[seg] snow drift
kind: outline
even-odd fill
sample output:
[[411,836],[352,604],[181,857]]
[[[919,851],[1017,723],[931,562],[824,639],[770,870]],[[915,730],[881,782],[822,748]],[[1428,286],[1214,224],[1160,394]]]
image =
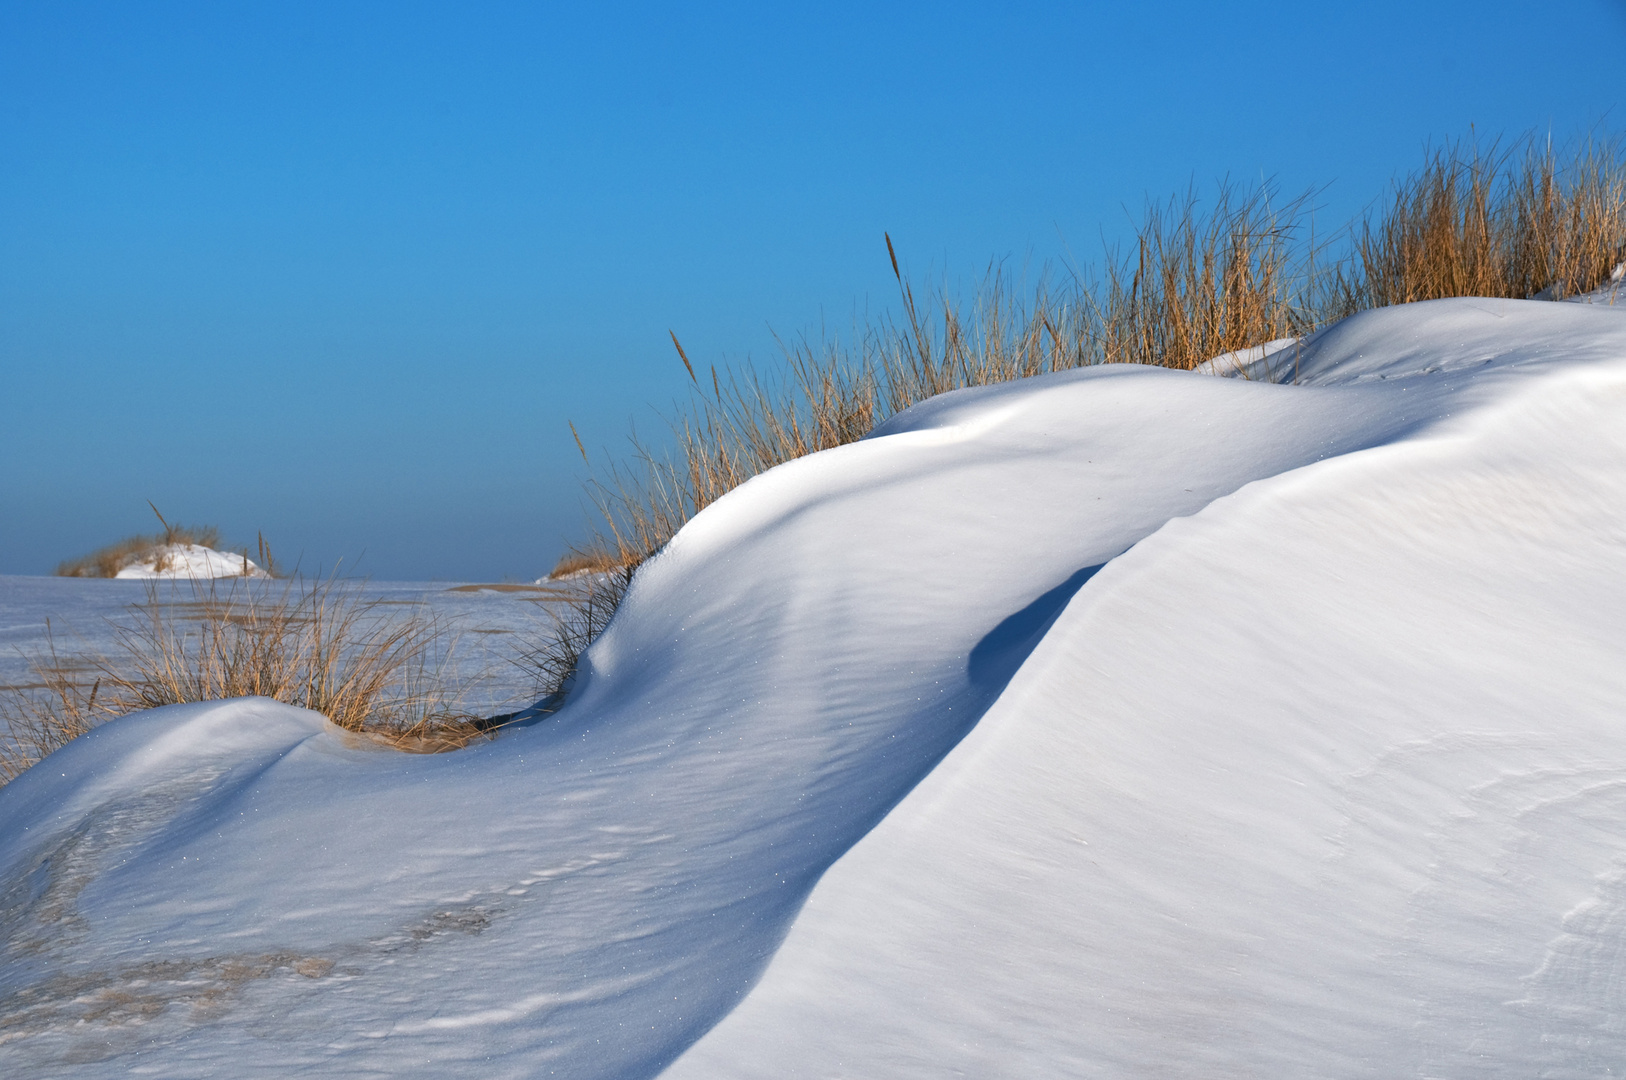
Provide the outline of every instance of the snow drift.
[[868,440],[775,468],[706,509],[642,570],[560,714],[454,755],[407,757],[352,746],[317,716],[261,700],[169,708],[107,724],[0,790],[0,1066],[23,1075],[650,1076],[1364,1076],[1599,1075],[1626,1059],[1620,957],[1626,942],[1626,664],[1626,318],[1605,307],[1463,299],[1368,312],[1297,345],[1236,362],[1248,379],[1111,366],[943,396],[897,416]]
[[187,543],[171,543],[157,546],[141,554],[119,570],[115,577],[143,579],[203,579],[233,577],[268,577],[267,573],[244,555],[224,553],[204,545]]

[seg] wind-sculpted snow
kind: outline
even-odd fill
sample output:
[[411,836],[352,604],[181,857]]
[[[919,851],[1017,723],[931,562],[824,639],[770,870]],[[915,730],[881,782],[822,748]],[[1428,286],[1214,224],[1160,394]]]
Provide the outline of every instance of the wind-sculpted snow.
[[[1577,1032],[1608,1030],[1615,989],[1605,965],[1626,923],[1611,827],[1626,751],[1606,723],[1626,694],[1601,659],[1622,644],[1616,443],[1626,325],[1615,312],[1421,305],[1366,327],[1335,386],[1332,332],[1310,383],[1285,386],[1161,370],[1102,368],[946,396],[898,416],[867,441],[792,462],[745,484],[694,520],[642,571],[564,708],[541,723],[447,756],[417,758],[350,745],[316,716],[262,701],[164,709],[114,722],[44,761],[0,793],[0,1073],[113,1076],[1471,1075],[1459,1069],[1469,1033],[1540,1064],[1575,1059]],[[1430,347],[1450,361],[1482,317],[1525,335],[1487,364],[1412,363]],[[1572,1058],[1533,1058],[1521,1032],[1563,1023]]]
[[[975,732],[824,878],[753,995],[667,1074],[671,1077],[1157,1076],[1162,1077],[1591,1077],[1617,1074],[1626,1057],[1626,629],[1626,347],[1578,331],[1612,326],[1581,320],[1514,363],[1594,352],[1598,362],[1533,371],[1501,383],[1499,399],[1428,436],[1263,480],[1167,526],[1103,569],[1067,608]],[[1372,315],[1423,337],[1427,322],[1399,310]],[[1381,370],[1380,337],[1363,342],[1364,375]],[[1447,332],[1465,352],[1482,348],[1459,323]]]

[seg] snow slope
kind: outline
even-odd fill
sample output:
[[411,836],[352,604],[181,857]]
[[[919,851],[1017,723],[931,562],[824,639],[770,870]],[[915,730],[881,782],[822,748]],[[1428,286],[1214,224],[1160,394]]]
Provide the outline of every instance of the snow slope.
[[[1626,349],[1618,362],[1546,372],[1500,402],[1420,438],[1261,481],[1159,531],[1103,570],[1069,606],[977,730],[822,880],[758,989],[668,1077],[1185,1076],[1603,1076],[1626,1068],[1626,583]],[[1375,348],[1406,315],[1368,317],[1323,340],[1311,359],[1318,376],[1393,377],[1410,365],[1400,350]],[[1415,356],[1430,368],[1460,371],[1481,359],[1473,323],[1464,321],[1454,355],[1435,334],[1417,334]]]
[[1101,368],[942,397],[896,417],[869,440],[775,468],[705,510],[642,572],[557,716],[456,754],[412,758],[349,745],[317,716],[259,700],[158,710],[106,725],[0,791],[0,1072],[34,1076],[654,1076],[670,1076],[1597,1075],[1620,1062],[1626,786],[1625,682],[1610,662],[1626,643],[1626,319],[1608,307],[1471,300],[1414,305],[1351,318],[1298,349],[1298,387],[1141,368]]

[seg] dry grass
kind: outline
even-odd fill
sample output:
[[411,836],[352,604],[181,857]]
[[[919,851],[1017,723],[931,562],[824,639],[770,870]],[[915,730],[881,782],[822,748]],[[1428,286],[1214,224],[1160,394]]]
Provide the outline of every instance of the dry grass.
[[35,683],[0,694],[0,720],[10,729],[11,745],[0,746],[0,782],[8,781],[41,757],[106,720],[134,711],[166,705],[260,695],[320,712],[339,727],[404,750],[429,751],[459,747],[486,732],[486,723],[461,711],[435,664],[444,653],[445,634],[431,619],[414,613],[382,615],[378,604],[332,580],[255,585],[232,578],[230,586],[195,581],[181,598],[152,583],[145,603],[132,607],[129,618],[113,624],[115,655],[63,659],[52,639],[45,654],[34,658]]
[[1242,196],[1223,188],[1213,208],[1203,214],[1195,194],[1150,209],[1137,235],[1134,259],[1110,259],[1098,280],[1056,291],[1042,284],[1027,301],[1020,300],[1006,275],[992,269],[968,305],[956,304],[943,289],[920,304],[887,245],[900,291],[902,319],[860,328],[851,347],[839,340],[783,342],[783,363],[774,377],[753,368],[698,374],[678,344],[695,392],[672,420],[675,450],[662,456],[634,438],[631,461],[615,464],[588,485],[601,525],[589,542],[569,554],[561,566],[635,566],[659,548],[696,512],[756,474],[800,456],[858,440],[888,416],[944,392],[1105,362],[1154,363],[1187,369],[1217,354],[1313,329],[1323,280],[1312,272],[1313,248],[1297,239],[1308,232],[1306,199],[1276,206],[1265,188]]
[[1431,153],[1423,168],[1398,185],[1388,202],[1357,225],[1350,271],[1339,306],[1344,311],[1453,296],[1562,299],[1600,286],[1626,255],[1626,177],[1618,144],[1589,142],[1561,157],[1551,147],[1525,142],[1506,152],[1467,143]]
[[615,552],[599,548],[590,548],[585,550],[567,552],[556,564],[549,575],[549,581],[559,581],[583,575],[600,574],[619,569],[626,561]]
[[[1434,152],[1355,226],[1317,238],[1309,196],[1280,202],[1268,186],[1242,190],[1224,186],[1206,206],[1193,194],[1147,208],[1129,254],[1109,250],[1094,273],[1076,273],[1059,289],[1044,281],[1021,297],[1006,274],[994,268],[966,304],[939,288],[919,304],[886,239],[900,293],[901,319],[860,326],[849,340],[783,342],[783,360],[771,376],[754,369],[697,371],[674,332],[672,341],[692,382],[690,399],[671,416],[672,449],[661,454],[634,436],[630,457],[611,464],[587,485],[599,522],[587,542],[571,552],[555,571],[619,568],[625,575],[663,546],[690,517],[739,484],[784,461],[862,438],[889,415],[943,392],[1100,363],[1135,363],[1189,369],[1217,355],[1308,332],[1367,307],[1450,296],[1562,298],[1601,286],[1626,256],[1626,162],[1619,142],[1587,142],[1566,153],[1524,139],[1505,151],[1462,142]],[[607,621],[605,595],[592,594],[532,659],[555,680]]]
[[1309,197],[1277,207],[1267,187],[1241,195],[1222,187],[1212,208],[1204,214],[1195,196],[1150,209],[1138,234],[1134,262],[1108,260],[1104,286],[1084,305],[1099,314],[1077,330],[1075,355],[1081,363],[1135,362],[1188,370],[1213,357],[1275,339],[1307,333],[1322,320],[1321,297],[1325,284],[1315,269],[1317,250],[1309,225]]
[[519,667],[531,675],[544,710],[555,708],[568,688],[581,654],[603,631],[618,607],[631,580],[633,567],[615,567],[609,571],[577,574],[561,584],[561,590],[545,608],[549,623],[516,660]]

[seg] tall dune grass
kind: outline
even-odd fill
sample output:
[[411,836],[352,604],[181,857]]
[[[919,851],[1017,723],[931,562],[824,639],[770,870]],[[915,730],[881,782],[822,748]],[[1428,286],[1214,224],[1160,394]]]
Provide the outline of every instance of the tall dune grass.
[[[674,332],[672,342],[691,380],[691,395],[671,415],[671,449],[662,452],[635,438],[627,458],[611,462],[587,483],[598,521],[588,539],[562,559],[560,571],[587,565],[630,573],[699,510],[758,473],[794,458],[861,438],[888,416],[942,392],[1101,363],[1132,363],[1191,369],[1214,356],[1306,333],[1363,309],[1418,300],[1467,295],[1559,299],[1598,287],[1626,257],[1626,161],[1619,140],[1585,142],[1564,153],[1528,138],[1504,149],[1467,140],[1434,151],[1356,223],[1331,233],[1315,230],[1311,195],[1281,200],[1270,187],[1224,187],[1205,205],[1194,192],[1147,208],[1129,251],[1108,250],[1098,266],[1020,293],[1009,276],[995,268],[965,303],[939,288],[919,300],[900,270],[890,237],[885,241],[899,290],[901,316],[860,326],[849,339],[782,341],[783,356],[769,373],[754,367],[698,372]],[[536,651],[559,680],[588,642],[577,635]],[[604,596],[596,595],[594,618],[576,616],[569,625],[601,627]]]
[[1188,369],[1216,354],[1311,329],[1316,325],[1317,299],[1298,233],[1306,227],[1305,199],[1277,206],[1266,189],[1244,194],[1223,188],[1214,212],[1203,214],[1195,194],[1150,209],[1138,235],[1135,259],[1108,263],[1101,279],[1018,297],[1006,274],[992,270],[967,306],[958,305],[941,290],[919,303],[885,238],[900,292],[902,318],[861,328],[852,345],[838,340],[785,342],[779,370],[767,375],[755,368],[697,373],[674,334],[673,342],[692,379],[693,393],[672,418],[675,449],[664,456],[635,440],[629,461],[613,463],[589,484],[600,526],[587,543],[567,554],[556,573],[584,564],[634,566],[663,545],[694,513],[751,477],[784,461],[860,439],[889,415],[947,391],[1106,362],[1155,363]]
[[1422,169],[1397,186],[1390,199],[1356,225],[1337,312],[1454,296],[1561,299],[1599,287],[1626,255],[1626,176],[1618,143],[1586,143],[1566,155],[1527,141],[1506,152],[1463,144],[1430,153]]

